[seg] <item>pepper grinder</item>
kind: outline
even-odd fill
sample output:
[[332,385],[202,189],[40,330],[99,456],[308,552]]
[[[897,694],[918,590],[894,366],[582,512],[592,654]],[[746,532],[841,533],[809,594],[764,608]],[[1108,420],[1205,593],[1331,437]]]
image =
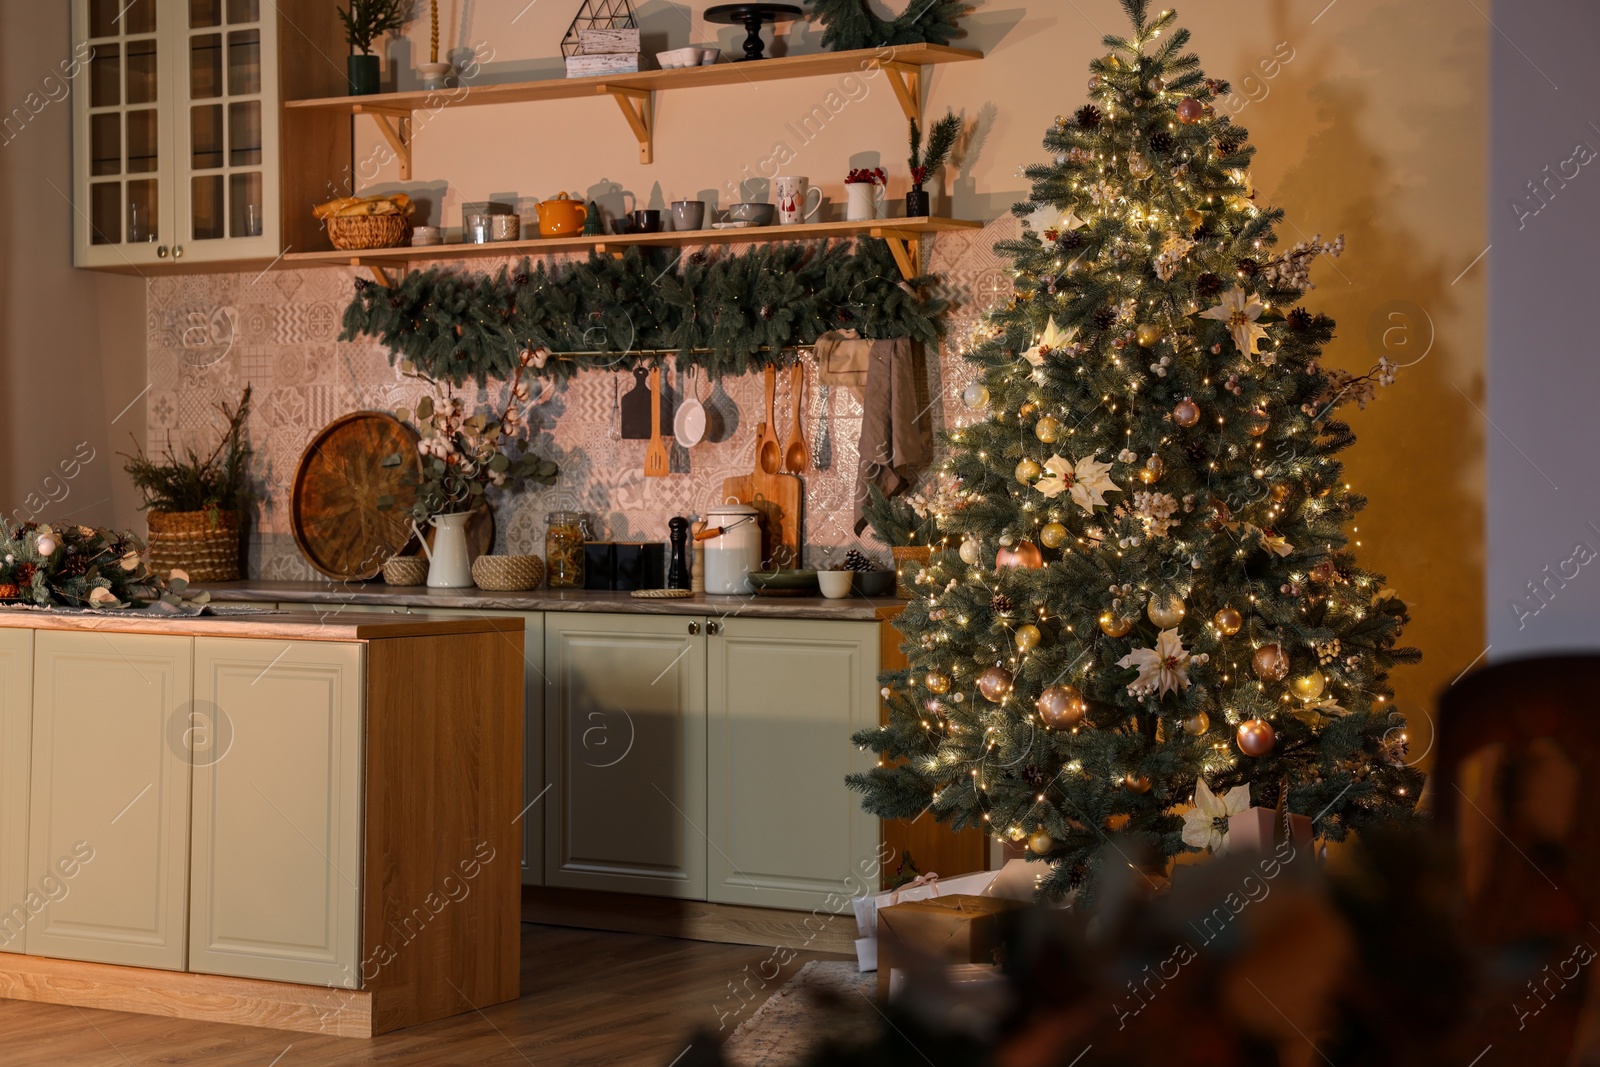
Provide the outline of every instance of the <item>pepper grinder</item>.
[[689,519],[682,517],[674,517],[669,522],[671,553],[666,583],[668,588],[687,590],[691,588],[691,578],[687,555],[688,547]]

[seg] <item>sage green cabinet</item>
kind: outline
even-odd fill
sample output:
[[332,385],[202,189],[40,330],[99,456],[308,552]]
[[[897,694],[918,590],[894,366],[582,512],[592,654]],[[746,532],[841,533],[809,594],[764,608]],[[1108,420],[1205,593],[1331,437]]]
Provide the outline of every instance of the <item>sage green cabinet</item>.
[[861,809],[859,796],[845,786],[845,775],[870,768],[876,757],[849,743],[852,733],[878,723],[877,667],[879,632],[876,622],[752,619],[732,617],[721,620],[717,633],[708,637],[709,900],[725,903],[803,909],[823,907],[829,894],[850,892],[845,880],[871,871],[878,846],[879,822]]
[[42,630],[35,632],[31,777],[27,885],[54,888],[42,913],[32,919],[27,932],[27,954],[180,971],[185,965],[190,766],[184,746],[192,688],[192,638],[172,636]]
[[194,711],[191,728],[193,774],[188,971],[356,989],[361,933],[363,778],[363,645],[349,643],[196,637]]
[[42,892],[29,900],[27,877],[27,856],[32,704],[32,635],[30,631],[0,631],[0,907],[7,909],[0,913],[0,952],[26,952],[26,934],[31,912],[42,899]]
[[553,795],[546,798],[545,885],[704,900],[707,888],[706,673],[704,622],[690,618],[611,614],[548,614],[546,618],[546,762]]

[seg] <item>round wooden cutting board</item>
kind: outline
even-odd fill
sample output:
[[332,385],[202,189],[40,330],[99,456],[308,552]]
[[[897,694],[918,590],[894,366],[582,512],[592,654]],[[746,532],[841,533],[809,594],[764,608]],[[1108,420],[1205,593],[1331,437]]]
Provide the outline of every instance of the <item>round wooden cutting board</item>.
[[[388,557],[403,552],[414,537],[409,511],[421,471],[417,433],[389,414],[366,411],[344,415],[320,431],[300,457],[291,492],[291,526],[295,541],[308,562],[323,575],[340,580],[368,580],[377,576]],[[383,466],[384,458],[397,454],[402,458],[399,466]],[[385,509],[379,506],[384,497],[393,497],[393,505]]]

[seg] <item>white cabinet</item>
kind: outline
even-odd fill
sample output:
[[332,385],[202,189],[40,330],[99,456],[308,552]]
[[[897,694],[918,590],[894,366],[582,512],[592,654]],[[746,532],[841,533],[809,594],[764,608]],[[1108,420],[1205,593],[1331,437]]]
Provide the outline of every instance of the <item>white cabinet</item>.
[[7,909],[0,913],[0,952],[26,952],[26,931],[31,917],[44,903],[42,890],[29,896],[27,877],[27,856],[31,734],[32,730],[32,635],[29,631],[0,631],[0,907]]

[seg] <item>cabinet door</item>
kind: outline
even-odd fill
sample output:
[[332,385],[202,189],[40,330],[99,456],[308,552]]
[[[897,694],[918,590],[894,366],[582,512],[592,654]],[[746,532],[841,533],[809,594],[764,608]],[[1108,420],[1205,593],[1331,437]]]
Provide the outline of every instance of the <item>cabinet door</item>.
[[706,888],[705,641],[702,621],[678,617],[549,613],[546,617],[546,757],[553,789],[546,799],[546,885],[704,899]]
[[32,905],[27,896],[27,857],[32,703],[33,632],[28,630],[0,629],[0,906],[9,909],[0,913],[0,952],[26,952],[26,930]]
[[165,0],[72,0],[73,52],[60,71],[73,82],[74,135],[75,263],[88,267],[132,267],[160,262],[178,231],[170,212],[173,180],[174,109],[171,101],[173,25],[184,5]]
[[829,893],[852,892],[846,885],[874,884],[879,822],[861,810],[859,796],[845,787],[846,774],[867,769],[875,758],[849,742],[853,732],[877,723],[878,630],[875,623],[733,618],[722,621],[719,634],[708,639],[710,900],[729,903],[794,908],[821,907]]
[[186,0],[175,5],[176,75],[174,83],[176,142],[174,197],[176,217],[174,256],[187,261],[209,261],[278,255],[278,21],[276,0]]
[[50,901],[28,926],[27,951],[31,955],[174,970],[184,969],[190,766],[184,738],[191,698],[193,641],[188,637],[82,632],[38,631],[35,636],[32,765],[28,885],[43,888]]
[[195,639],[195,703],[189,971],[348,988],[358,986],[362,824],[362,644],[221,638]]

